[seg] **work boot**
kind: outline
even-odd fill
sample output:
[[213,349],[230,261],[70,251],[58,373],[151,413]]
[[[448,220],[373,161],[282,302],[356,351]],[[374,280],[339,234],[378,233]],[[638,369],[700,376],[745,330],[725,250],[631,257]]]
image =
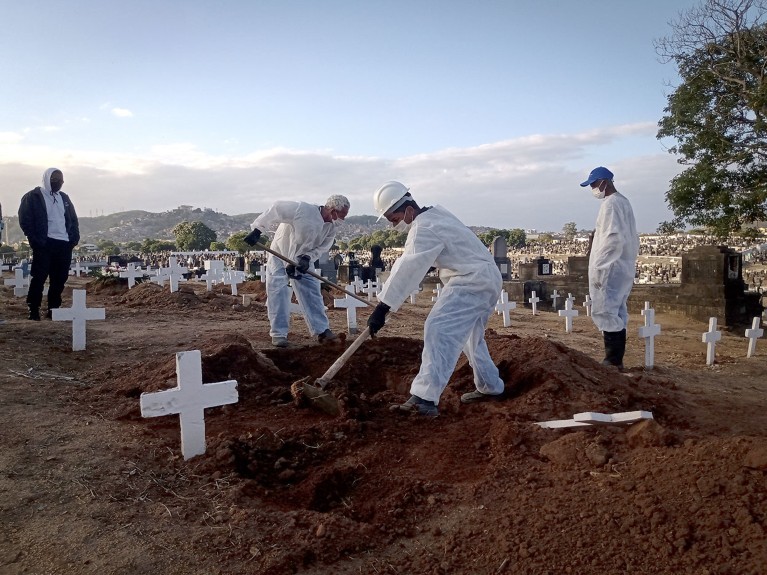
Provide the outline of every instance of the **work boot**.
[[29,309],[29,313],[28,318],[29,320],[40,321],[41,319],[39,311],[39,308],[31,307]]
[[434,402],[422,399],[414,395],[412,395],[405,403],[397,405],[390,406],[390,410],[393,412],[402,412],[432,417],[436,417],[439,413],[437,407]]
[[288,346],[288,342],[287,337],[277,336],[276,337],[272,337],[272,345],[279,348],[284,348]]
[[605,358],[601,365],[617,367],[621,372],[623,369],[623,358],[625,353],[626,335],[626,329],[616,332],[603,332],[603,336],[605,349]]
[[327,329],[316,337],[319,343],[327,343],[334,342],[338,341],[338,336],[329,329]]
[[494,395],[489,394],[485,394],[477,390],[469,392],[462,395],[460,399],[461,403],[472,403],[488,401],[497,401],[503,398],[504,394],[503,393]]

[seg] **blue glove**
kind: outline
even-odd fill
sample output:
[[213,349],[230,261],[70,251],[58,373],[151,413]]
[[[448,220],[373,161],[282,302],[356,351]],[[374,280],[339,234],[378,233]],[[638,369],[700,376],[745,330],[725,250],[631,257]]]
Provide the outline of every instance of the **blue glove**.
[[244,238],[244,242],[251,246],[255,246],[258,242],[260,237],[261,237],[262,233],[259,229],[255,228]]
[[298,272],[305,273],[309,270],[309,268],[311,261],[309,255],[299,255],[296,269]]

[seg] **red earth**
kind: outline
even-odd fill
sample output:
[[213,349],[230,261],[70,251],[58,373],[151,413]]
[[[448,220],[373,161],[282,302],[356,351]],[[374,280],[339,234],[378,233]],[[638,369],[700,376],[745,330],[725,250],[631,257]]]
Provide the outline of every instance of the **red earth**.
[[[106,321],[88,322],[86,351],[71,351],[71,323],[25,320],[25,303],[7,288],[0,289],[2,362],[0,373],[0,573],[7,574],[353,574],[575,574],[596,572],[646,574],[764,574],[767,570],[767,341],[759,341],[755,357],[747,358],[743,329],[723,333],[714,366],[705,366],[704,324],[680,316],[657,314],[656,368],[644,370],[644,345],[635,333],[644,318],[632,315],[625,373],[601,365],[602,338],[588,317],[576,317],[574,333],[565,333],[564,320],[550,311],[512,310],[510,328],[495,314],[486,331],[489,348],[508,390],[505,401],[461,406],[459,395],[473,388],[471,369],[462,355],[434,419],[392,414],[389,405],[404,400],[420,362],[423,322],[432,304],[426,295],[391,316],[385,328],[351,357],[328,387],[343,407],[339,418],[295,403],[289,388],[303,377],[320,378],[346,346],[315,344],[301,319],[293,319],[289,348],[271,347],[262,284],[247,281],[233,297],[228,286],[207,293],[204,284],[185,283],[177,293],[144,282],[129,290],[123,282],[71,278],[65,292],[64,307],[71,305],[71,289],[88,289],[88,307],[106,307]],[[139,395],[175,386],[175,352],[200,349],[205,383],[237,379],[239,403],[206,410],[207,453],[185,461],[180,454],[179,417],[141,418]],[[587,411],[610,413],[650,410],[655,418],[630,425],[608,425],[552,430],[534,424]],[[325,293],[333,330],[345,330],[346,312],[332,309],[333,294]],[[368,311],[357,312],[363,326]]]

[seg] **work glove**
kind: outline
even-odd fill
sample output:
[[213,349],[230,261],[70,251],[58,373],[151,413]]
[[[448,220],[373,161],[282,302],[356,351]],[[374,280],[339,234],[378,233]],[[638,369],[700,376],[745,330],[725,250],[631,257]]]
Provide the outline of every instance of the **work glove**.
[[299,279],[303,276],[300,273],[296,275],[296,266],[293,264],[288,264],[285,266],[285,270],[288,276],[289,277],[295,279]]
[[299,255],[296,268],[297,272],[306,273],[309,269],[311,261],[310,257],[307,255]]
[[367,324],[370,330],[371,336],[374,336],[385,324],[385,318],[391,307],[381,301],[376,307],[368,319]]
[[258,242],[260,237],[261,237],[262,233],[259,229],[255,228],[244,238],[244,242],[251,246],[255,246]]

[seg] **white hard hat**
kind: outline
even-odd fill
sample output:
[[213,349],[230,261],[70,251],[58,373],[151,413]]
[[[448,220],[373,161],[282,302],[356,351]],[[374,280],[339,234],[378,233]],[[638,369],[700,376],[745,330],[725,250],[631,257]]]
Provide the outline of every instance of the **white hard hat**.
[[382,185],[379,189],[374,192],[373,197],[374,210],[379,214],[379,220],[389,211],[397,207],[406,196],[409,196],[409,189],[401,183],[397,181],[388,181]]

